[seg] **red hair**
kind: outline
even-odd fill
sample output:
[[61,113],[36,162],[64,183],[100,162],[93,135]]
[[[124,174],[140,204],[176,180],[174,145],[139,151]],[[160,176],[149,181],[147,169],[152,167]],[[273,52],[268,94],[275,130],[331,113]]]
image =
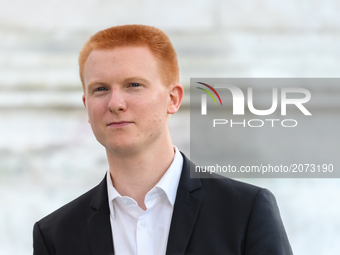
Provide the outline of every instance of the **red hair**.
[[86,62],[92,50],[111,49],[121,46],[147,46],[151,51],[159,62],[160,72],[162,80],[165,85],[170,85],[179,81],[179,70],[177,56],[174,48],[168,36],[164,32],[157,28],[144,25],[125,25],[121,26],[115,26],[98,32],[91,37],[84,45],[79,55],[79,70],[81,82],[82,82],[83,90],[85,90],[84,76],[83,74]]

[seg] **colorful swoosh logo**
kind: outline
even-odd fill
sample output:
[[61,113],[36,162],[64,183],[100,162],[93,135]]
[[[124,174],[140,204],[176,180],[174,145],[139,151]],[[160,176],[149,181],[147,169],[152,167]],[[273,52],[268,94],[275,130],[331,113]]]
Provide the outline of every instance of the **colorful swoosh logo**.
[[[200,82],[195,82],[197,83],[205,86],[212,90],[218,98],[221,105],[222,107],[222,102],[220,97],[216,90],[211,86],[207,84]],[[216,101],[213,95],[212,94],[212,93],[205,89],[203,88],[197,87],[195,87],[204,91],[208,94],[210,95],[213,100],[215,104],[216,105],[217,105]]]

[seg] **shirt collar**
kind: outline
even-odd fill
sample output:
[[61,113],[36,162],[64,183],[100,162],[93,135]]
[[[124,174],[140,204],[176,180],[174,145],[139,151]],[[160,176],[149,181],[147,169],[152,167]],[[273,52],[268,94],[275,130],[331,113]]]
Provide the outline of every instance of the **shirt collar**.
[[183,164],[183,158],[180,152],[176,146],[174,146],[175,152],[174,158],[172,163],[168,169],[157,184],[156,183],[155,187],[162,189],[165,193],[168,199],[172,206],[174,206],[177,190],[181,173]]
[[[175,199],[182,169],[183,163],[183,157],[177,147],[173,145],[175,152],[173,161],[168,169],[162,177],[152,190],[159,188],[163,190],[172,206],[174,206]],[[107,181],[108,199],[110,211],[111,215],[114,216],[113,206],[112,201],[116,198],[122,196],[118,192],[114,187],[111,179],[109,169],[107,175]]]
[[108,169],[106,178],[107,180],[107,185],[108,195],[109,201],[113,201],[116,197],[121,197],[121,196],[118,192],[114,187],[110,176],[110,172]]

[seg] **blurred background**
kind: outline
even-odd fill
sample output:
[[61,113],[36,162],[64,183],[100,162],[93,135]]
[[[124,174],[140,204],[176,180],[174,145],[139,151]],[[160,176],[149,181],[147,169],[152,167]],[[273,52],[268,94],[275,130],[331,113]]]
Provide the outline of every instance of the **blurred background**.
[[[340,77],[340,2],[336,0],[289,0],[285,1],[253,0],[238,1],[234,0],[175,0],[171,1],[157,0],[88,0],[84,1],[30,0],[0,0],[0,202],[0,254],[11,255],[32,254],[32,227],[36,221],[85,192],[100,182],[108,168],[104,149],[97,143],[87,122],[86,112],[81,102],[82,90],[78,75],[77,56],[84,42],[95,32],[116,25],[135,23],[156,26],[168,34],[177,50],[180,67],[181,83],[188,89],[191,77],[237,77],[241,78],[288,77],[295,78],[312,77],[317,78]],[[270,189],[276,196],[281,213],[294,253],[303,255],[338,254],[340,247],[340,179],[248,179],[244,181]],[[180,111],[169,120],[174,144],[185,153],[189,155],[189,93],[187,93]],[[327,93],[340,94],[340,87],[325,88]],[[333,118],[339,118],[339,107],[335,104],[332,110]],[[311,140],[310,146],[319,146]]]

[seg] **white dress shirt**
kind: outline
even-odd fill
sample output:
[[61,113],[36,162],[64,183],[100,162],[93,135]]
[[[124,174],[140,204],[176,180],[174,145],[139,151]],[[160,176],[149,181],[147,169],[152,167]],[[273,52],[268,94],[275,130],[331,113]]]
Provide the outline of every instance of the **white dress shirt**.
[[147,208],[145,211],[140,208],[135,200],[127,196],[121,196],[114,187],[108,171],[107,175],[108,199],[110,211],[110,220],[114,245],[115,255],[161,255],[166,253],[166,249],[172,214],[183,163],[183,158],[177,147],[174,146],[175,150],[174,160],[159,182],[147,194],[144,202]]

